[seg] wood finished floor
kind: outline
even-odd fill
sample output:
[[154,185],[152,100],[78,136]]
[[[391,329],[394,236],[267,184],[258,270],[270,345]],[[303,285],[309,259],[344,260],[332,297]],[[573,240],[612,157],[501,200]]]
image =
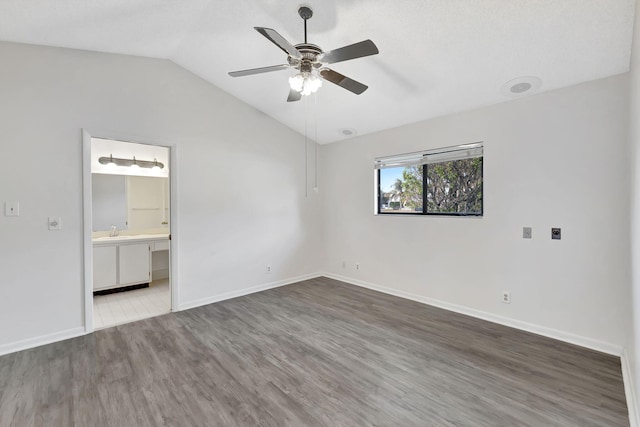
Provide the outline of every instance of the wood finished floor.
[[93,334],[0,357],[0,426],[334,426],[629,426],[619,359],[571,345],[324,278],[319,278],[182,312],[178,312],[98,331]]

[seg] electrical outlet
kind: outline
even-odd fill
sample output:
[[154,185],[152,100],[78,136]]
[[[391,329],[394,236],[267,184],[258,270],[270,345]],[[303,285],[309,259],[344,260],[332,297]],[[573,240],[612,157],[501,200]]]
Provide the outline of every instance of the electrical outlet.
[[510,292],[506,291],[503,291],[502,294],[502,302],[508,304],[512,303],[511,302]]
[[266,273],[270,273],[271,271],[271,267],[272,266],[268,265],[266,267]]
[[358,263],[355,264],[356,270],[360,270],[360,264]]
[[561,240],[561,229],[559,228],[552,228],[551,231],[551,238],[554,240]]
[[526,239],[531,239],[532,237],[532,228],[530,227],[523,227],[523,238]]

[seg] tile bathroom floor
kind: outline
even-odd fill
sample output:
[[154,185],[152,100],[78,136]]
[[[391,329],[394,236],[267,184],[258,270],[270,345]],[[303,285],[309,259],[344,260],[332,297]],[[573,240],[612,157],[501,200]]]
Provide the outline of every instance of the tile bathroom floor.
[[97,330],[168,313],[171,311],[171,301],[169,279],[162,279],[152,282],[148,288],[139,289],[106,295],[94,296],[94,329]]

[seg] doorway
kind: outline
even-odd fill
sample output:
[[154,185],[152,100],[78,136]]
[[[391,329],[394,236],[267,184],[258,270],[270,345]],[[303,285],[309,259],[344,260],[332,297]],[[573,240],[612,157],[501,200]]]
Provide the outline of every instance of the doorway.
[[174,146],[154,143],[142,143],[119,138],[96,137],[84,131],[83,140],[85,278],[85,331],[89,332],[175,311],[177,290],[173,267],[176,257],[173,252],[175,227],[172,220],[175,215],[175,174],[173,169]]

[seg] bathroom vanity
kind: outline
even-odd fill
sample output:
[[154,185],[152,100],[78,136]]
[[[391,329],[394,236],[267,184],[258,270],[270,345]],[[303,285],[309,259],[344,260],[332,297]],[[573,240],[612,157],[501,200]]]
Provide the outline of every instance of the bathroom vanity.
[[93,290],[98,291],[152,282],[153,261],[154,253],[170,250],[169,234],[147,234],[145,235],[126,235],[111,237],[107,236],[93,238]]

